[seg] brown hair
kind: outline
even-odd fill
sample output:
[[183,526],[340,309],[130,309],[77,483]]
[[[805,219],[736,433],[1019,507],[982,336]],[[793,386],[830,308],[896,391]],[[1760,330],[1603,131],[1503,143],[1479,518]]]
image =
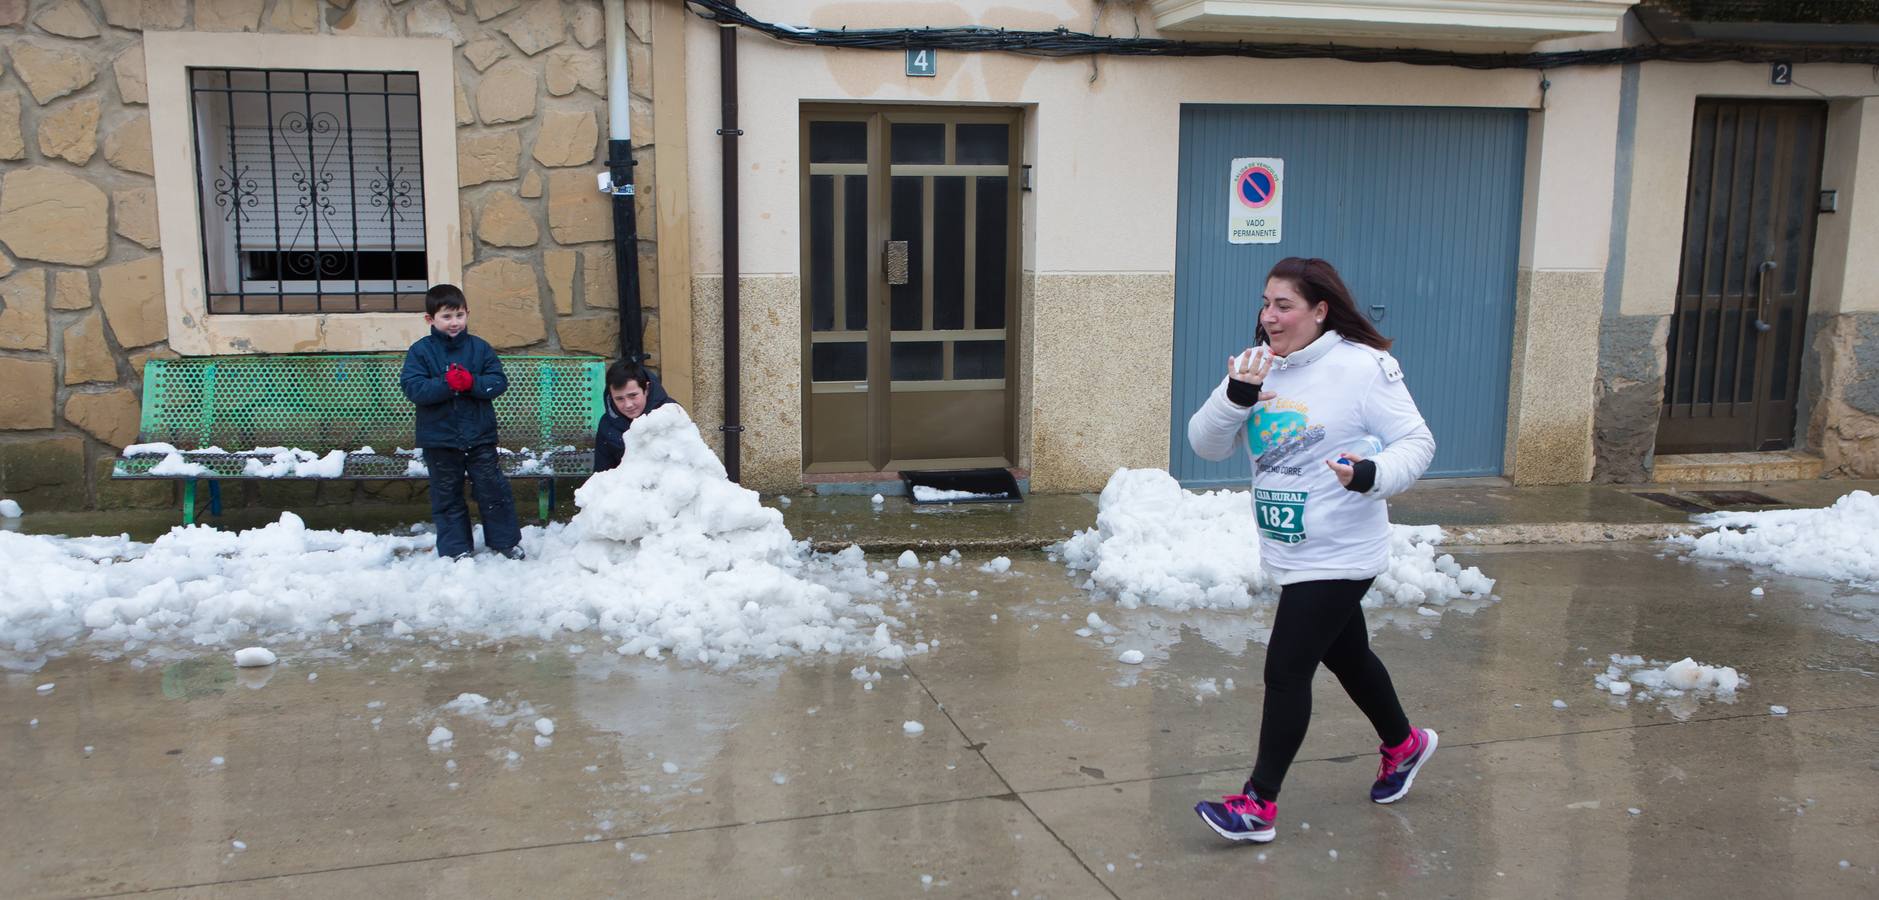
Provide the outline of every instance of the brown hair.
[[1327,312],[1324,324],[1327,330],[1334,330],[1345,339],[1388,352],[1393,342],[1380,334],[1371,322],[1359,311],[1351,294],[1338,272],[1328,261],[1317,258],[1288,257],[1279,261],[1269,273],[1268,279],[1282,279],[1292,283],[1308,303],[1327,303]]

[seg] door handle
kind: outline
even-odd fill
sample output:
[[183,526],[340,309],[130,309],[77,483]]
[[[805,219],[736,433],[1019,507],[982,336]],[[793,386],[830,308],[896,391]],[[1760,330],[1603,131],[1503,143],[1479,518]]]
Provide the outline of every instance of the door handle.
[[1387,314],[1387,309],[1385,304],[1374,304],[1370,306],[1369,318],[1374,322],[1381,322]]
[[1768,260],[1761,263],[1758,268],[1758,279],[1756,317],[1753,324],[1755,329],[1759,332],[1769,332],[1773,326],[1767,321],[1767,287],[1768,273],[1777,268],[1778,264],[1772,260]]
[[909,242],[904,240],[897,241],[889,240],[884,244],[884,267],[889,285],[894,286],[909,284]]

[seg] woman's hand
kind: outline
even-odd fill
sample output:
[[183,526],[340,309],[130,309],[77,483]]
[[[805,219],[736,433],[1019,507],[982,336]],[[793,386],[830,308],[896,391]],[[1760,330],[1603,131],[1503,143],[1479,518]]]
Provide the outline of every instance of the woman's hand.
[[1355,472],[1355,465],[1365,458],[1361,454],[1350,451],[1340,451],[1337,458],[1326,460],[1325,464],[1331,469],[1343,487],[1350,488]]
[[[1262,348],[1249,348],[1241,354],[1228,357],[1228,377],[1231,381],[1246,385],[1253,391],[1257,391],[1255,404],[1277,398],[1276,392],[1259,391],[1270,372],[1273,358]],[[1251,406],[1242,400],[1236,400],[1241,406]],[[1230,391],[1230,395],[1243,393],[1240,391]]]

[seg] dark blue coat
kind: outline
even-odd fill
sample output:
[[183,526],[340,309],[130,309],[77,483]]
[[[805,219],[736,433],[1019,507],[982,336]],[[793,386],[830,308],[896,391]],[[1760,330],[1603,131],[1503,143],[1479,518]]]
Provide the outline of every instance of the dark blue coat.
[[[624,455],[624,436],[633,421],[616,409],[608,391],[603,393],[603,411],[598,424],[595,445],[594,472],[612,470],[622,462]],[[650,382],[647,388],[647,402],[643,414],[672,402],[656,375],[648,371]]]
[[[415,342],[407,352],[400,379],[403,393],[416,407],[416,441],[418,447],[466,449],[498,442],[498,428],[492,401],[507,389],[507,380],[501,362],[489,343],[465,331],[452,339],[433,327],[430,335]],[[450,389],[444,375],[450,364],[460,365],[475,377],[471,391],[459,393]]]

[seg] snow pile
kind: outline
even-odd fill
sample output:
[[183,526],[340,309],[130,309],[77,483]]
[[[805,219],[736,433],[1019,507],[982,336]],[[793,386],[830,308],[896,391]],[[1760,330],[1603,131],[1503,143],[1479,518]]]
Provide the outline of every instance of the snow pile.
[[1692,556],[1763,566],[1785,574],[1871,586],[1879,584],[1879,498],[1866,491],[1853,491],[1824,509],[1783,510],[1715,513],[1696,517],[1699,524],[1715,526],[1718,530],[1698,536],[1678,536],[1671,541],[1689,548]]
[[[1079,532],[1059,548],[1069,568],[1091,573],[1086,587],[1115,598],[1124,609],[1145,605],[1175,609],[1242,609],[1277,600],[1279,586],[1261,569],[1256,525],[1247,491],[1222,490],[1193,495],[1165,471],[1153,469],[1119,469],[1100,495],[1097,528]],[[1389,568],[1378,577],[1363,602],[1366,608],[1440,606],[1462,597],[1483,598],[1490,594],[1495,583],[1474,567],[1462,567],[1448,554],[1436,554],[1443,532],[1435,526],[1393,526]]]
[[1645,669],[1631,673],[1631,680],[1636,684],[1669,696],[1678,696],[1678,692],[1712,692],[1719,696],[1731,696],[1746,682],[1734,667],[1719,666],[1715,667],[1695,662],[1692,658],[1686,657],[1666,667]]
[[148,474],[158,476],[192,477],[208,475],[212,472],[207,466],[186,461],[181,453],[172,451],[148,470]]
[[[315,452],[296,448],[270,447],[256,449],[244,455],[244,476],[270,478],[294,477],[299,478],[338,478],[343,476],[347,453],[342,450],[332,450],[323,457]],[[369,453],[371,448],[364,448],[360,453]]]
[[778,512],[761,506],[757,494],[731,483],[681,407],[667,406],[635,421],[622,467],[594,476],[575,495],[581,510],[573,522],[524,531],[525,562],[489,555],[457,563],[434,556],[434,536],[310,530],[292,513],[260,529],[237,533],[183,526],[147,545],[122,539],[71,539],[0,532],[0,662],[35,667],[43,654],[77,639],[116,642],[130,652],[156,642],[244,646],[256,635],[275,640],[308,640],[350,629],[380,625],[397,639],[461,635],[494,639],[597,631],[619,652],[716,664],[810,653],[864,653],[895,661],[921,648],[901,646],[893,632],[902,626],[879,605],[887,590],[871,580],[860,548],[825,557],[792,540]]
[[1642,656],[1611,654],[1609,665],[1593,679],[1596,686],[1616,698],[1633,698],[1643,701],[1662,698],[1680,719],[1694,712],[1693,700],[1713,699],[1733,704],[1738,690],[1748,685],[1748,680],[1734,667],[1705,665],[1687,657],[1669,664],[1656,660],[1646,661]]
[[943,502],[1000,499],[1009,499],[1005,492],[991,493],[978,493],[967,491],[942,489],[924,485],[915,485],[912,490],[914,499],[920,502]]

